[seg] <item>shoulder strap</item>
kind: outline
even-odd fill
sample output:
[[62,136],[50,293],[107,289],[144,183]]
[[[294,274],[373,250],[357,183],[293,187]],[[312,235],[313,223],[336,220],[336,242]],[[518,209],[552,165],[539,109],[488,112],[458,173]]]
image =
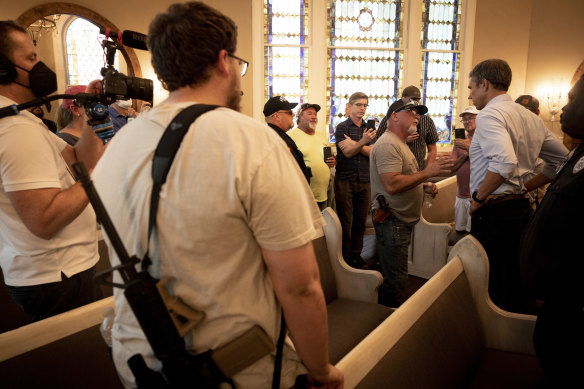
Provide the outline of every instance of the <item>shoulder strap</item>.
[[151,196],[148,231],[148,240],[147,251],[142,262],[142,270],[147,269],[151,262],[148,255],[150,237],[155,224],[160,192],[162,186],[165,182],[172,163],[183,139],[193,122],[201,115],[218,107],[219,106],[213,105],[196,104],[186,108],[182,111],[170,122],[156,148],[152,164],[152,172],[153,184]]

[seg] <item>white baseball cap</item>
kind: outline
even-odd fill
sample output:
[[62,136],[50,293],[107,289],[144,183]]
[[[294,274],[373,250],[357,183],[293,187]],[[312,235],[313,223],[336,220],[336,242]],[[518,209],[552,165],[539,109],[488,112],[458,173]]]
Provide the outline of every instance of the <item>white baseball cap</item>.
[[461,117],[466,114],[475,114],[475,115],[479,113],[479,109],[478,111],[475,106],[467,106],[459,116]]

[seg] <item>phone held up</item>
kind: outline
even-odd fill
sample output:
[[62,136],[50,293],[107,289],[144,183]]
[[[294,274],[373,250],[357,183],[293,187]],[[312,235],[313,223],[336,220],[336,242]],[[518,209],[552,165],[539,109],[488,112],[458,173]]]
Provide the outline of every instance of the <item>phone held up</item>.
[[373,119],[369,119],[366,126],[367,130],[371,129],[375,130],[376,129],[375,124],[375,120]]
[[332,150],[331,146],[325,146],[324,148],[323,146],[324,161],[326,162],[327,159],[333,156],[332,151]]
[[466,138],[465,133],[465,129],[463,128],[456,128],[454,129],[455,133],[455,139],[464,139]]

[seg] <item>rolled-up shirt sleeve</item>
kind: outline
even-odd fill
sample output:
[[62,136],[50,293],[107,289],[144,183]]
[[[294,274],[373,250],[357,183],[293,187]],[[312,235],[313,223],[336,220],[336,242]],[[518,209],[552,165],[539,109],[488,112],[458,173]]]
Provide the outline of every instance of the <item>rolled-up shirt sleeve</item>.
[[548,179],[553,179],[559,166],[565,159],[568,153],[568,149],[564,146],[560,140],[549,131],[546,131],[546,136],[543,143],[539,156],[545,163],[542,172]]
[[479,129],[476,134],[481,138],[481,146],[483,155],[488,161],[488,170],[498,174],[508,180],[511,174],[517,166],[518,160],[510,137],[505,128],[504,124],[494,117],[489,115],[484,115],[477,117],[477,129]]

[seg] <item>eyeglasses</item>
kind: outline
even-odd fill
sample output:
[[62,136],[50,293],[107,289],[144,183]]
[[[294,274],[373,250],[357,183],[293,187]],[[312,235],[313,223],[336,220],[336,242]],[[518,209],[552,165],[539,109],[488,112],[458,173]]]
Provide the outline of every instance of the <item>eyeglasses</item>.
[[287,111],[278,111],[275,113],[283,113],[287,114],[291,116],[293,116],[293,111],[289,110]]
[[463,123],[468,122],[475,121],[476,119],[476,117],[466,117],[468,118],[463,118],[462,121]]
[[353,105],[357,106],[355,107],[362,108],[367,108],[368,106],[368,104],[357,103]]
[[241,76],[243,76],[246,74],[249,63],[249,62],[242,59],[232,54],[228,54],[228,56],[238,60],[239,65],[241,68]]
[[419,97],[411,97],[410,99],[417,102],[421,100],[421,98]]

